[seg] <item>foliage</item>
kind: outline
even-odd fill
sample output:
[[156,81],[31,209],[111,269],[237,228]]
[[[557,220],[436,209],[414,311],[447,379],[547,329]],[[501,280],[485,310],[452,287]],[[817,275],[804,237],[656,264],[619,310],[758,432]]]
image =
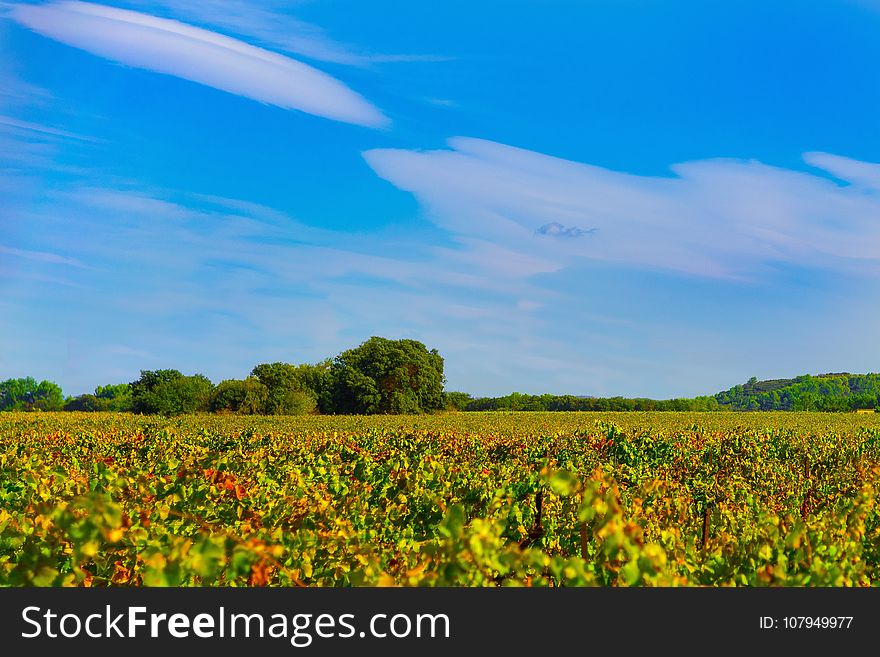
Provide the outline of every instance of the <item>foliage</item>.
[[211,412],[228,412],[246,414],[257,414],[262,413],[266,406],[269,396],[268,388],[255,377],[249,377],[244,380],[224,380],[215,387],[212,393],[209,405]]
[[443,396],[443,404],[445,409],[462,411],[466,410],[469,404],[473,401],[473,397],[469,393],[454,391],[444,391]]
[[463,410],[474,411],[500,410],[509,411],[588,411],[599,412],[640,411],[708,411],[721,410],[718,401],[713,397],[698,397],[691,399],[680,399],[658,400],[643,398],[612,397],[608,398],[582,397],[571,395],[531,395],[514,392],[506,396],[491,398],[484,397],[471,400],[465,406]]
[[130,384],[126,383],[101,386],[98,386],[95,390],[95,396],[99,401],[101,406],[101,410],[112,411],[132,411],[132,389]]
[[267,390],[267,398],[263,407],[263,412],[267,414],[286,415],[297,415],[313,412],[317,406],[317,394],[306,388],[301,377],[302,370],[298,367],[287,363],[278,362],[258,365],[251,372]]
[[846,373],[838,373],[815,376],[805,375],[790,379],[759,381],[754,376],[745,384],[736,386],[714,396],[719,403],[737,410],[768,410],[841,411],[876,408],[880,407],[880,374],[853,375]]
[[443,386],[445,381],[443,373],[443,359],[435,348],[429,351],[423,343],[413,340],[392,340],[374,336],[357,347],[343,352],[334,360],[329,370],[330,390],[328,397],[328,410],[333,413],[389,414],[418,413],[443,408]]
[[177,414],[205,410],[226,413],[284,415],[312,414],[395,414],[431,412],[437,410],[478,411],[576,411],[613,412],[770,410],[835,412],[880,409],[880,374],[857,375],[842,373],[760,381],[756,377],[715,395],[661,400],[637,398],[512,393],[504,396],[474,398],[466,392],[444,391],[443,357],[416,340],[392,340],[374,337],[359,346],[316,364],[265,363],[254,367],[248,380],[225,380],[215,392],[210,381],[201,375],[186,378],[177,370],[141,371],[141,379],[131,384],[99,386],[94,393],[64,400],[60,388],[49,380],[38,383],[32,378],[11,379],[0,383],[0,410],[133,411],[142,414]]
[[37,410],[46,411],[61,410],[64,403],[62,391],[58,385],[52,382],[44,380],[38,383],[32,376],[27,378],[9,379],[0,383],[0,411],[20,410],[31,411]]
[[101,401],[95,395],[89,394],[84,394],[67,400],[63,407],[63,411],[78,412],[97,412],[107,409],[102,409]]
[[316,364],[300,364],[295,367],[295,377],[304,392],[309,393],[313,398],[317,400],[318,408],[321,412],[327,412],[324,407],[328,404],[328,397],[330,393],[330,368],[333,360],[328,358]]
[[186,376],[175,369],[152,371],[142,370],[140,378],[131,384],[132,410],[137,413],[148,414],[175,415],[207,410],[213,389],[211,381],[202,375]]
[[499,412],[397,417],[329,416],[280,417],[196,415],[173,418],[94,413],[0,415],[0,586],[264,586],[582,586],[859,586],[880,584],[880,419],[877,415],[640,413],[602,414]]
[[108,411],[132,411],[132,405],[131,388],[130,384],[115,384],[117,385],[98,386],[93,394],[86,394],[67,399],[63,407],[63,411],[95,412]]

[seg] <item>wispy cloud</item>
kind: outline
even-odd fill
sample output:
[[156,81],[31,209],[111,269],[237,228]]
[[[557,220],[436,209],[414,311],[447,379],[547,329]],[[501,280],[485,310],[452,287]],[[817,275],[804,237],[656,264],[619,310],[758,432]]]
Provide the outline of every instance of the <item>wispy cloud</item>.
[[27,167],[31,169],[41,168],[50,164],[61,142],[84,144],[95,144],[98,140],[88,136],[74,133],[57,128],[0,114],[0,167],[7,168]]
[[31,122],[19,120],[11,117],[0,115],[0,126],[19,130],[25,132],[77,140],[82,141],[97,141],[92,137],[73,133],[59,129]]
[[393,54],[371,53],[352,45],[343,43],[330,37],[325,30],[318,26],[296,18],[284,10],[292,3],[267,0],[252,2],[245,0],[202,0],[195,2],[188,0],[132,0],[131,5],[167,10],[176,17],[210,26],[238,36],[259,42],[263,46],[307,57],[314,60],[355,66],[366,66],[377,63],[448,61],[450,57],[426,54]]
[[[571,216],[571,208],[559,207],[562,192],[533,183],[507,201],[512,209],[529,199],[542,201],[541,212],[528,205],[512,219],[490,210],[500,197],[480,200],[482,177],[468,190],[450,187],[457,174],[447,166],[445,188],[469,194],[470,223],[456,224],[447,207],[420,188],[431,217],[451,233],[444,246],[398,227],[391,240],[384,233],[350,233],[312,227],[276,210],[247,201],[148,190],[128,181],[125,187],[108,187],[106,181],[43,184],[39,204],[10,192],[5,200],[16,218],[0,268],[0,343],[11,345],[8,369],[59,379],[68,393],[84,392],[104,383],[132,380],[140,369],[167,367],[202,372],[214,380],[244,376],[258,361],[310,362],[332,355],[373,335],[416,338],[437,349],[446,357],[449,385],[479,394],[503,394],[512,390],[590,394],[696,394],[717,383],[718,372],[752,368],[779,356],[778,340],[759,343],[747,363],[738,349],[718,355],[718,326],[691,321],[695,314],[724,317],[724,338],[751,339],[756,311],[767,325],[794,321],[802,328],[785,353],[803,353],[813,340],[826,342],[828,327],[809,323],[819,309],[852,318],[826,296],[787,295],[784,303],[750,302],[745,313],[730,300],[738,294],[756,298],[764,289],[716,278],[663,276],[653,272],[640,278],[617,277],[617,269],[579,262],[583,250],[606,236],[606,227],[586,239],[552,239],[534,233],[538,217],[551,211]],[[798,180],[807,205],[828,193],[854,197],[877,217],[879,201],[862,187],[842,186],[808,174],[787,172]],[[581,181],[564,163],[539,160],[498,152],[506,175],[543,172],[579,192]],[[68,343],[75,343],[88,369],[58,373]],[[718,207],[728,186],[701,185],[704,209]],[[836,357],[849,364],[859,351],[844,345],[822,353],[822,366]],[[869,344],[871,321],[846,321],[859,345]],[[94,335],[123,335],[131,352],[111,348]],[[569,218],[559,222],[563,227],[595,225]],[[641,268],[654,257],[620,261]],[[651,182],[656,195],[672,177]],[[810,371],[820,365],[800,359],[796,365]],[[701,381],[690,380],[691,367],[701,368]],[[741,180],[731,190],[755,188]],[[771,189],[780,172],[769,169]],[[656,389],[643,389],[645,380],[655,381]],[[629,210],[650,208],[643,200]],[[680,295],[672,282],[691,291]],[[50,314],[57,322],[40,321]]]
[[[94,368],[70,378],[71,386],[93,387],[118,366],[118,356],[90,345],[88,326],[100,318],[106,330],[127,336],[128,344],[149,354],[177,354],[175,367],[200,369],[216,380],[242,375],[263,359],[318,360],[375,334],[419,339],[472,361],[480,349],[476,334],[509,342],[519,330],[538,334],[541,321],[533,312],[554,295],[531,284],[526,278],[537,272],[553,272],[557,265],[541,258],[526,258],[488,242],[464,241],[459,248],[439,247],[402,232],[395,233],[391,247],[384,235],[331,231],[306,225],[270,208],[231,199],[148,193],[142,190],[78,185],[43,190],[41,204],[17,207],[18,237],[2,251],[13,257],[28,257],[32,266],[4,273],[3,299],[32,299],[16,313],[14,325],[22,325],[52,306],[60,314],[77,316],[76,325],[63,329],[87,351]],[[52,265],[87,263],[95,269],[74,268],[64,271],[77,293],[53,290]],[[168,363],[152,358],[130,359],[133,377],[139,367],[158,367]],[[227,357],[202,360],[207,353],[227,353]],[[51,365],[50,356],[30,356]],[[17,342],[31,340],[20,335],[7,338]],[[506,377],[503,367],[496,376],[502,382]]]
[[67,265],[88,270],[89,266],[74,258],[66,257],[53,253],[38,251],[26,250],[8,247],[0,245],[0,254],[18,257],[37,261],[50,264]]
[[[565,266],[581,258],[616,262],[636,267],[658,268],[711,277],[753,280],[764,267],[783,262],[807,262],[817,267],[847,268],[869,263],[880,266],[880,166],[826,154],[808,154],[805,161],[853,184],[843,185],[811,173],[772,167],[755,161],[707,160],[674,165],[670,177],[632,175],[478,139],[453,138],[449,150],[421,151],[382,149],[365,152],[366,160],[380,176],[420,199],[430,219],[459,238],[490,241],[511,251],[548,259]],[[576,226],[590,225],[591,239],[536,240],[536,236],[578,237],[588,232]]]
[[293,109],[344,122],[372,127],[385,127],[390,121],[379,109],[338,80],[319,70],[293,59],[217,33],[175,21],[128,10],[81,2],[72,1],[40,5],[16,5],[10,14],[14,20],[42,35],[123,64],[171,75],[286,109]]
[[[12,108],[31,106],[44,106],[48,104],[52,97],[47,90],[24,81],[10,71],[0,67],[0,109],[7,112]],[[11,12],[13,5],[9,5],[7,11]]]

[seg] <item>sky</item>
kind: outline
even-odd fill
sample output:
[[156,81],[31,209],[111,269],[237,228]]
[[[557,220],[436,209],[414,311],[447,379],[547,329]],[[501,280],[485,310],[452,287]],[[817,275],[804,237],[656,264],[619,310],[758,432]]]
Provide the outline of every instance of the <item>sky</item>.
[[666,398],[712,394],[748,380],[834,372],[880,372],[880,129],[880,0],[677,1],[617,0],[346,2],[339,0],[132,0],[116,2],[0,2],[0,379],[25,376],[56,381],[69,396],[137,378],[140,371],[170,368],[219,380],[244,377],[260,362],[316,363],[375,336],[417,339],[445,357],[446,388],[488,397],[511,392]]

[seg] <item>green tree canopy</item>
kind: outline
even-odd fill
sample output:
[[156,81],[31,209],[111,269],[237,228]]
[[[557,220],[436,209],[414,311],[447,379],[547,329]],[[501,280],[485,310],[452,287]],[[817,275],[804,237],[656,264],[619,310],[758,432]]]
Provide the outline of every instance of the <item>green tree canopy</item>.
[[336,357],[330,369],[330,392],[328,399],[331,412],[336,413],[382,414],[416,413],[443,408],[444,361],[435,348],[429,351],[421,342],[409,339],[393,340],[374,336],[357,347],[343,352]]
[[303,372],[299,367],[286,363],[277,362],[268,364],[261,364],[254,367],[251,373],[268,390],[268,396],[263,411],[268,414],[293,415],[310,413],[314,411],[317,405],[318,395],[304,385],[302,378]]
[[214,412],[229,412],[247,414],[259,414],[264,412],[269,395],[268,388],[255,377],[249,377],[244,380],[226,380],[219,383],[213,391],[210,401],[210,410]]
[[43,410],[50,411],[63,409],[64,399],[61,387],[52,382],[45,380],[38,383],[31,377],[9,379],[0,383],[0,410]]
[[454,391],[443,392],[444,406],[447,410],[455,410],[464,411],[474,399],[469,393]]
[[90,394],[85,394],[72,398],[66,401],[63,408],[64,411],[96,412],[107,409],[102,408],[101,400],[94,395]]
[[109,411],[132,411],[132,389],[130,384],[126,383],[98,386],[95,390],[94,396],[99,400],[100,410]]
[[136,381],[131,383],[132,407],[135,413],[173,415],[207,410],[214,387],[210,380],[202,375],[185,376],[176,369],[150,371],[142,370],[140,378]]

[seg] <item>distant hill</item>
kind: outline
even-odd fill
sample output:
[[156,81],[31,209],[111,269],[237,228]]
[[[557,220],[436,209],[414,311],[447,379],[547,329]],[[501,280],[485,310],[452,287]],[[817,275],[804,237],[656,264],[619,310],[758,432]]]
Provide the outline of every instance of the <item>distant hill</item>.
[[597,397],[582,395],[531,395],[514,392],[506,396],[474,398],[464,393],[449,393],[451,403],[454,394],[456,409],[470,411],[717,411],[766,410],[845,411],[880,408],[880,374],[852,374],[843,372],[800,376],[790,379],[773,379],[760,381],[754,377],[747,382],[714,395],[675,399],[657,400],[645,398]]
[[735,386],[714,396],[720,406],[736,410],[799,410],[842,411],[880,407],[880,374],[852,374],[843,372],[801,376],[791,379],[775,379],[759,381],[754,377],[744,384]]

